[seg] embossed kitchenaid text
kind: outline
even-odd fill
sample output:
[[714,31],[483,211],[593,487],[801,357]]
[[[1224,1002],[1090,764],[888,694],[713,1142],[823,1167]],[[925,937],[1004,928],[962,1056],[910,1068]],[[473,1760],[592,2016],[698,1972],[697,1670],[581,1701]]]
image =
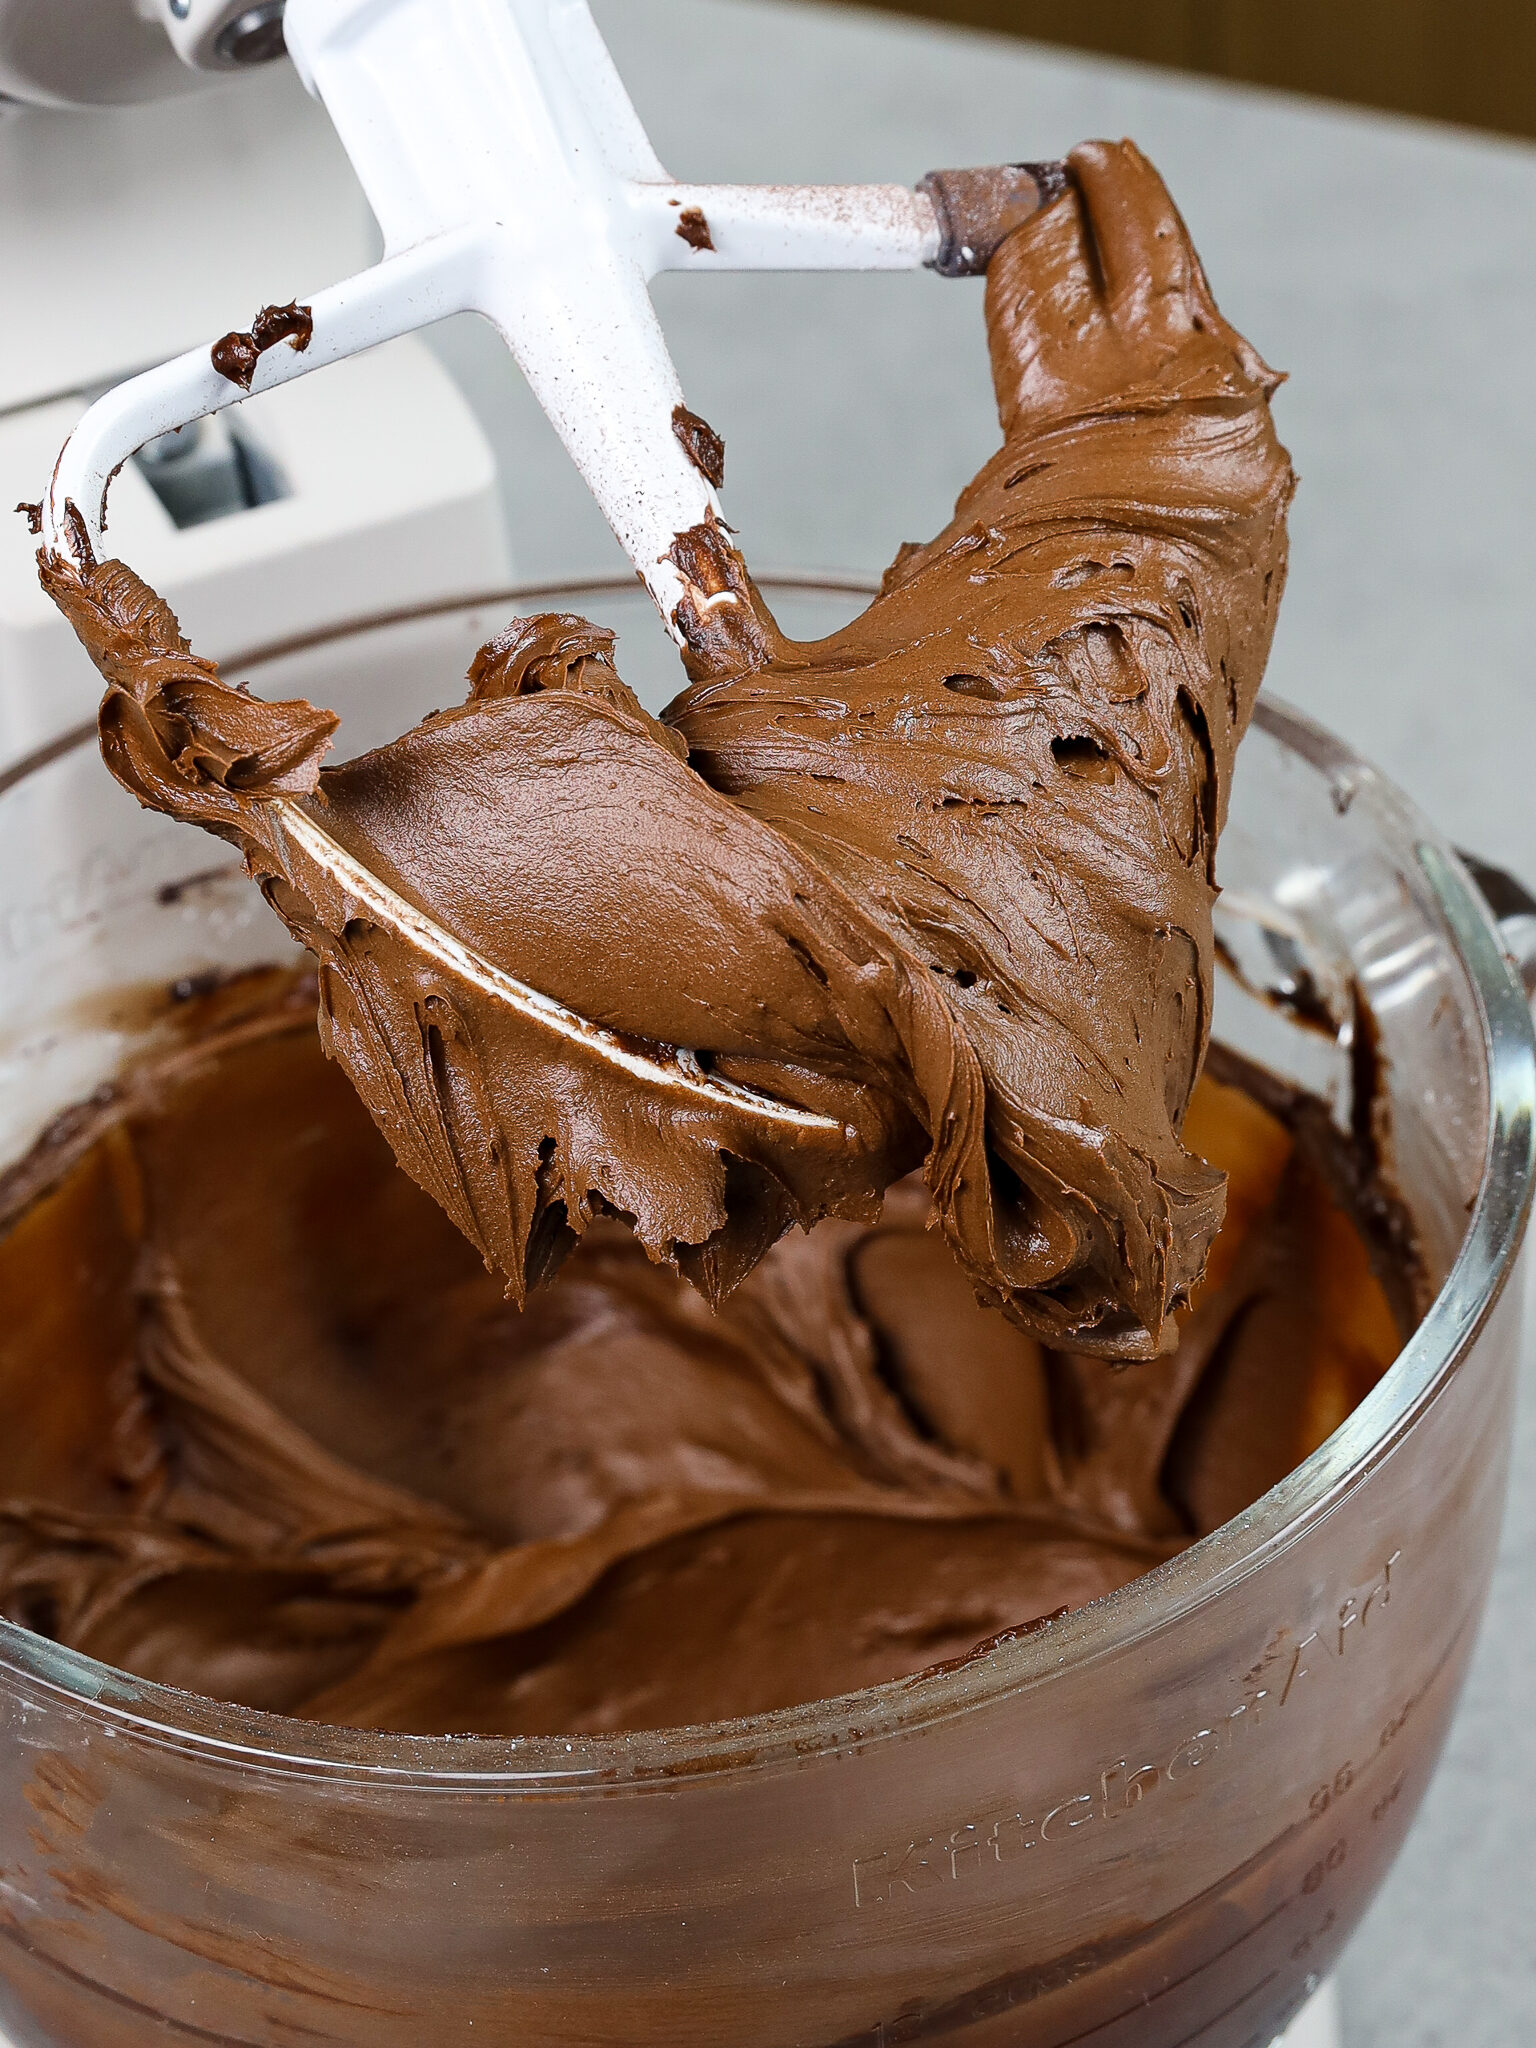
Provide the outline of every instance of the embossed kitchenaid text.
[[1356,1649],[1370,1625],[1388,1607],[1401,1552],[1395,1550],[1372,1581],[1346,1594],[1324,1625],[1279,1631],[1247,1678],[1240,1701],[1181,1740],[1165,1758],[1134,1764],[1122,1757],[1104,1767],[1092,1788],[1078,1790],[1031,1813],[1005,1810],[967,1821],[953,1829],[855,1859],[852,1867],[856,1906],[890,1904],[933,1887],[991,1872],[1019,1857],[1072,1839],[1086,1827],[1111,1823],[1139,1809],[1162,1788],[1216,1766],[1281,1710],[1307,1677],[1332,1668]]
[[1221,1717],[1182,1740],[1164,1760],[1133,1765],[1123,1758],[1103,1769],[1093,1789],[1081,1790],[1032,1815],[1008,1811],[965,1823],[951,1831],[853,1862],[856,1905],[882,1904],[938,1884],[970,1877],[1030,1852],[1069,1840],[1089,1824],[1112,1821],[1134,1810],[1159,1789],[1214,1764],[1255,1726],[1275,1699],[1269,1689],[1260,1686]]
[[1379,1577],[1366,1589],[1349,1595],[1339,1604],[1336,1616],[1295,1643],[1279,1697],[1282,1706],[1290,1699],[1299,1684],[1314,1673],[1342,1660],[1362,1640],[1374,1615],[1380,1614],[1391,1604],[1393,1572],[1403,1555],[1399,1549],[1388,1558]]

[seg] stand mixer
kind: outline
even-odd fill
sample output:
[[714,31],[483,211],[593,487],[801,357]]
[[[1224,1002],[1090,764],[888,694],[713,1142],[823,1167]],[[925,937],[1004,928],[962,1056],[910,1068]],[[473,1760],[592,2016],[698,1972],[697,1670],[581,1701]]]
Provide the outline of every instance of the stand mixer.
[[[125,462],[150,441],[458,311],[479,310],[497,325],[675,636],[679,605],[735,601],[692,582],[671,554],[677,535],[719,519],[717,462],[688,410],[645,291],[661,268],[935,268],[955,276],[984,268],[986,252],[969,239],[967,174],[936,174],[919,187],[763,188],[672,184],[652,152],[581,0],[395,0],[289,0],[286,40],[303,79],[330,112],[385,236],[383,261],[302,305],[274,309],[99,398],[69,438],[39,512],[43,544],[79,555],[103,551],[109,486]],[[281,8],[160,0],[149,7],[181,64],[212,71],[277,55]],[[1000,187],[1015,219],[1052,193],[1049,169],[991,175],[983,197],[995,208]],[[1286,2040],[1311,2047],[1330,2038],[1325,2008],[1299,2018]],[[35,24],[36,10],[0,6],[0,41]]]

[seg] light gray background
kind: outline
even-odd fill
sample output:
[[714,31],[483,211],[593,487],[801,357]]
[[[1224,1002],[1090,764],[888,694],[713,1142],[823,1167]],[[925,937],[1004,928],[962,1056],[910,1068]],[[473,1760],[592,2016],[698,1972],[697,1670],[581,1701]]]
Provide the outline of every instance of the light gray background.
[[[1292,568],[1269,683],[1385,766],[1457,841],[1536,879],[1531,565],[1536,555],[1536,152],[1525,146],[860,14],[746,0],[595,0],[602,25],[668,170],[697,179],[911,181],[932,166],[1058,155],[1084,135],[1134,136],[1163,170],[1190,224],[1223,309],[1291,379],[1276,408],[1303,482],[1294,512]],[[931,534],[995,441],[977,285],[922,277],[663,278],[657,294],[689,399],[728,442],[726,507],[756,565],[881,568],[902,540]],[[1403,1858],[1342,1968],[1347,2048],[1515,2048],[1536,2038],[1536,1587],[1536,1405],[1524,1406],[1511,1508],[1492,1608],[1449,1752]],[[438,344],[475,397],[502,457],[518,570],[537,577],[621,565],[613,544],[519,380],[486,331],[462,323]]]

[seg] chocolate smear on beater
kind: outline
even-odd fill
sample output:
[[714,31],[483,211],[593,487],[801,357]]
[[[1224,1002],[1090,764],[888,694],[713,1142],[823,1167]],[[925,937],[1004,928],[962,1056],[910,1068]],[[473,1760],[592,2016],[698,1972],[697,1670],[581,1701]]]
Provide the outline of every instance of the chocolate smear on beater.
[[1162,182],[1132,145],[1079,148],[1060,197],[1007,233],[987,264],[985,317],[1003,441],[935,540],[907,552],[863,616],[816,644],[784,637],[717,522],[677,539],[689,687],[659,721],[641,709],[598,639],[575,645],[569,619],[522,621],[496,684],[354,762],[322,766],[335,720],[307,704],[263,705],[190,653],[169,610],[120,564],[45,559],[42,575],[107,678],[101,742],[112,771],[143,800],[233,840],[274,907],[320,959],[321,1030],[399,1157],[522,1299],[601,1218],[624,1217],[647,1253],[723,1300],[792,1224],[873,1217],[887,1186],[920,1168],[939,1228],[974,1290],[1044,1341],[1124,1359],[1155,1356],[1201,1273],[1223,1210],[1223,1180],[1180,1137],[1210,1027],[1214,850],[1280,601],[1292,472],[1269,415],[1276,377],[1221,316]]

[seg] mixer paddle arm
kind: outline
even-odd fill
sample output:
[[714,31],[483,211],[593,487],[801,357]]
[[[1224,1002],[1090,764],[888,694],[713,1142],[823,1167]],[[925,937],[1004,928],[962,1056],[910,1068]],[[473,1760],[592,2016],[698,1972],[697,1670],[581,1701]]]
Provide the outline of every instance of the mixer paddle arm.
[[453,314],[477,311],[496,325],[676,637],[684,638],[678,612],[725,600],[695,585],[675,558],[679,536],[717,525],[720,509],[709,465],[675,428],[684,396],[647,288],[662,269],[911,269],[925,264],[951,276],[981,271],[999,234],[1061,190],[1059,166],[933,173],[918,186],[697,185],[672,182],[654,153],[584,0],[288,0],[286,42],[306,85],[325,102],[384,234],[385,258],[374,268],[313,297],[310,336],[261,350],[245,344],[234,383],[205,346],[132,380],[94,404],[63,451],[43,509],[44,547],[73,551],[76,525],[98,553],[112,476],[141,445],[244,397],[263,390]]

